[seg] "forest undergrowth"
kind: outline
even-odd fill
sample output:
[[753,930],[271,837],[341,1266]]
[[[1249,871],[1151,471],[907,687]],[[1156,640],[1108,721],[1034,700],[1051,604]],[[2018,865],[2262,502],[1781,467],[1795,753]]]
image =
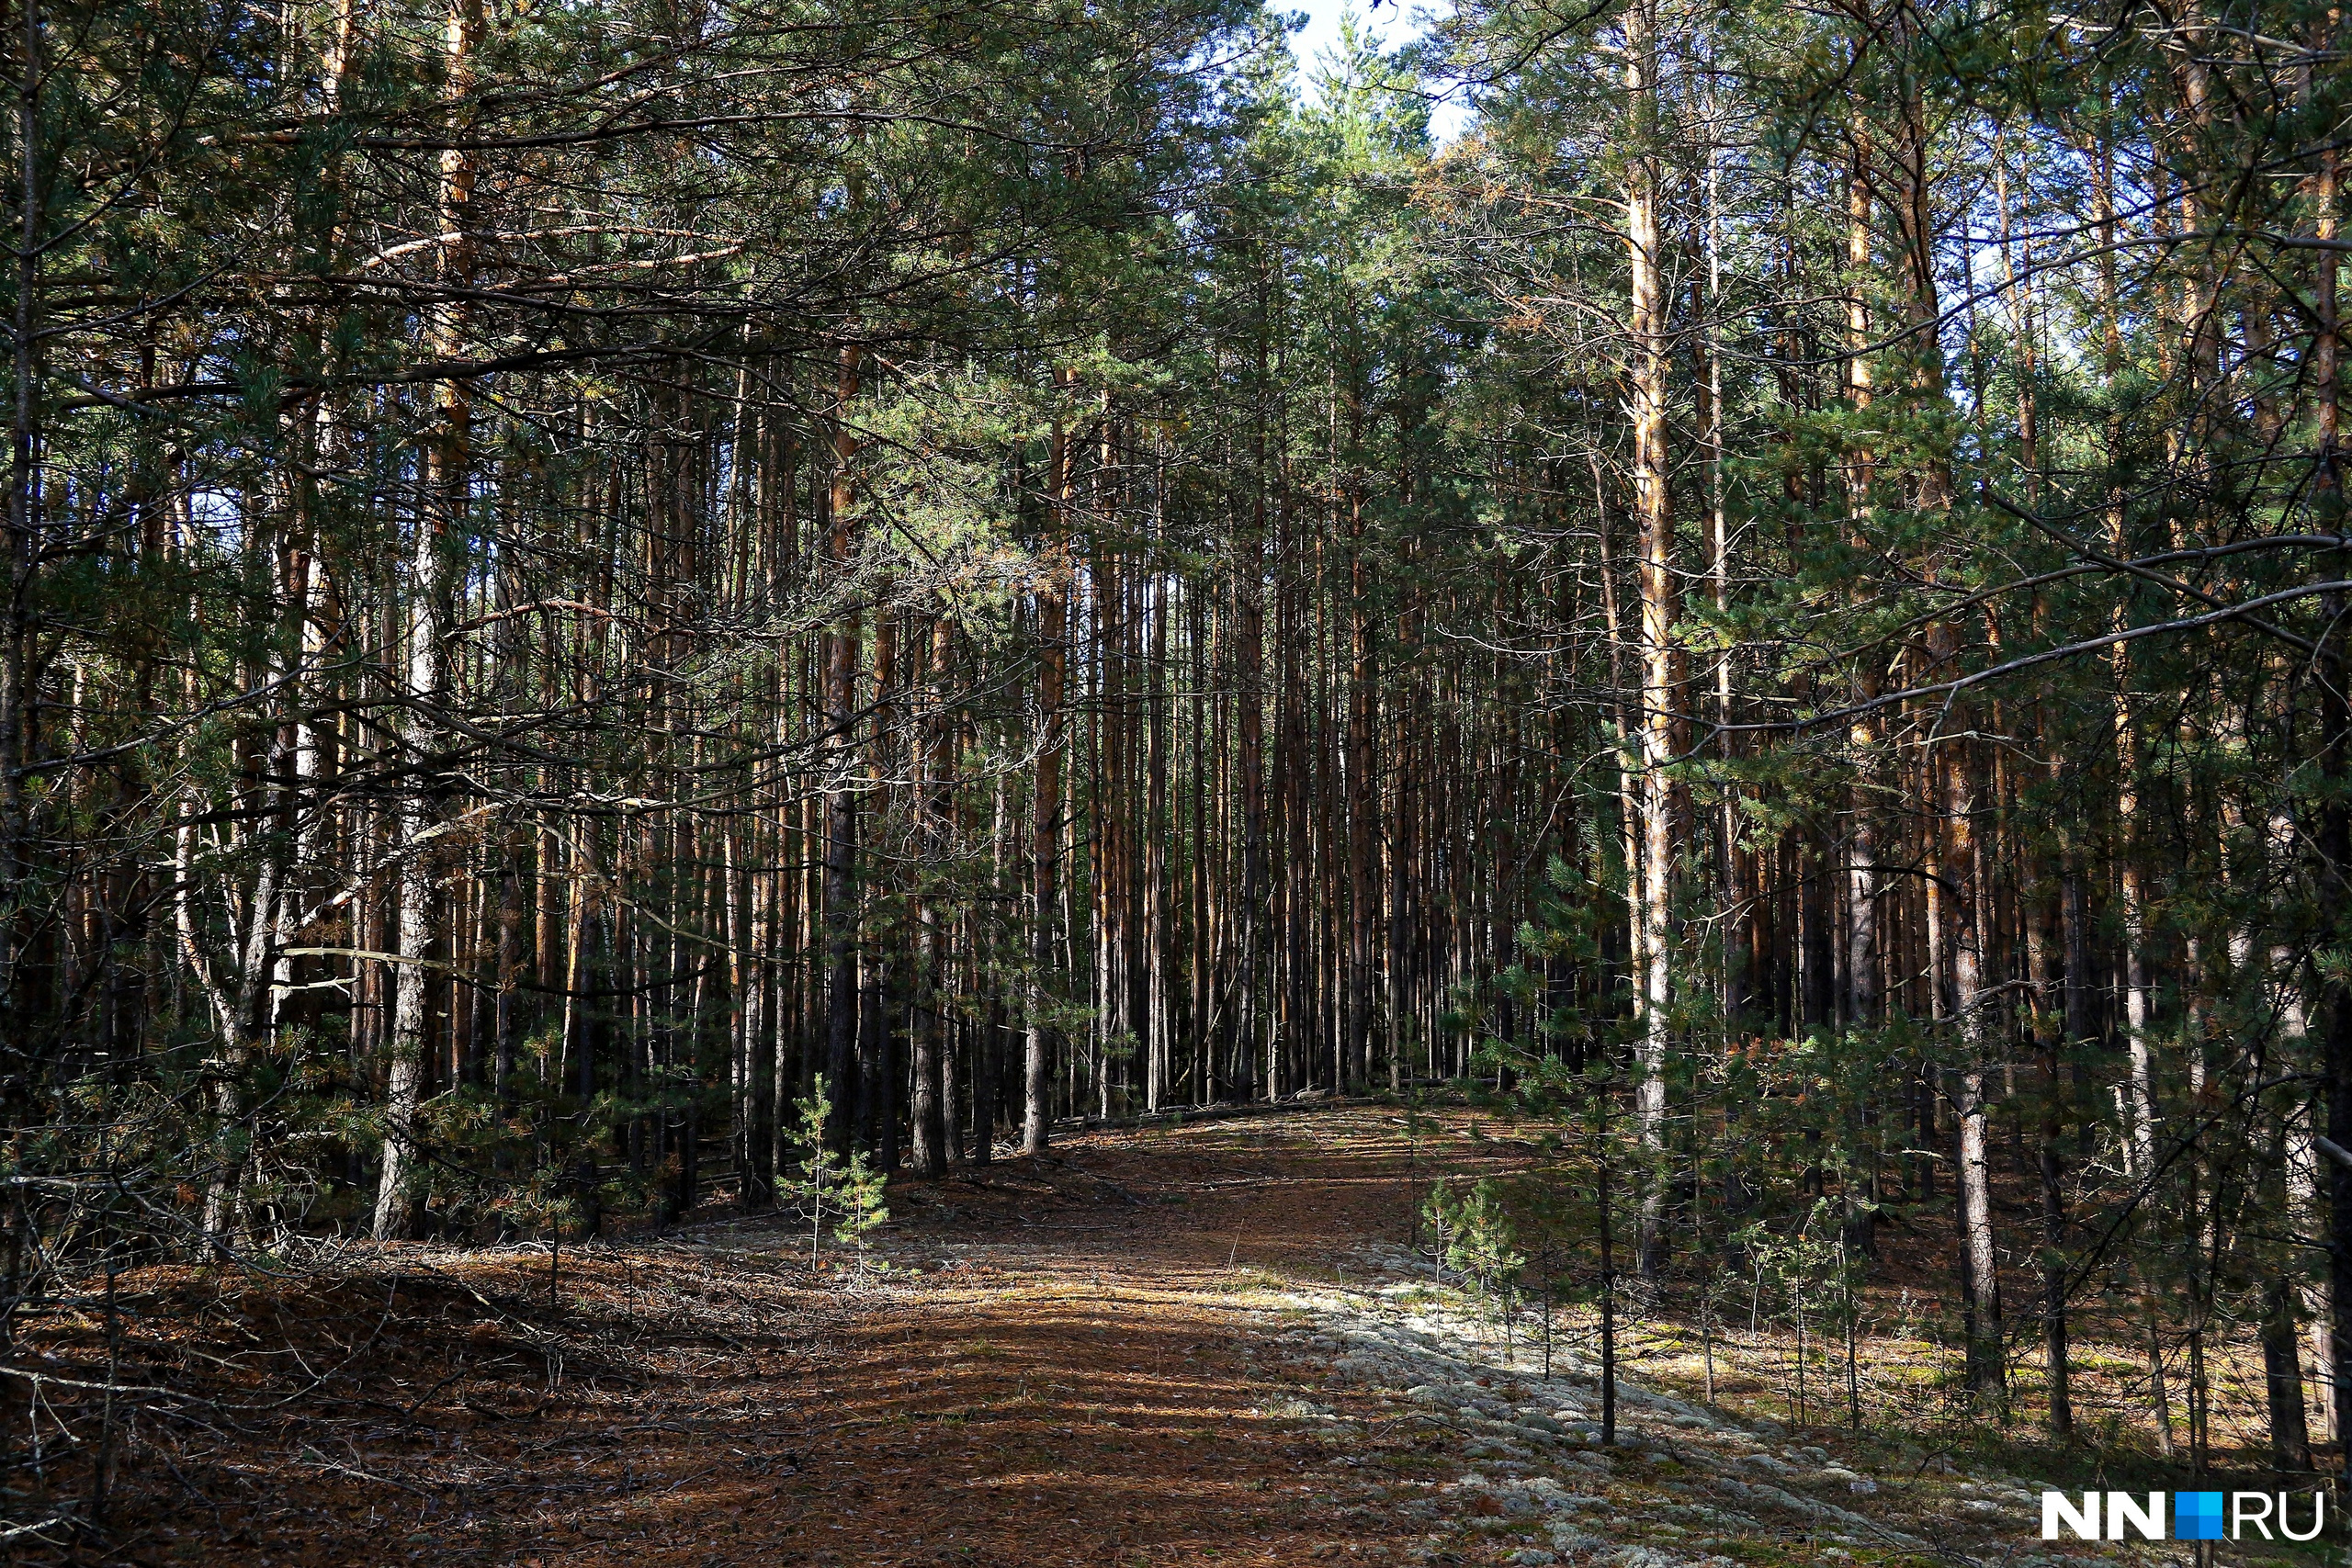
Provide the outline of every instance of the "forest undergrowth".
[[[94,1405],[114,1402],[106,1442],[77,1444],[43,1477],[60,1499],[80,1492],[97,1523],[69,1553],[87,1562],[635,1564],[1012,1562],[1584,1562],[1647,1568],[1690,1563],[2014,1562],[2041,1547],[2021,1486],[2188,1484],[2187,1469],[2163,1461],[2128,1323],[2083,1322],[2076,1346],[2077,1442],[2054,1447],[2031,1421],[2032,1359],[2012,1368],[2019,1407],[2007,1425],[1970,1414],[1958,1341],[1932,1289],[1936,1237],[1889,1227],[1856,1325],[1850,1392],[1842,1341],[1809,1317],[1802,1362],[1792,1294],[1756,1274],[1707,1294],[1692,1277],[1619,1290],[1619,1443],[1603,1448],[1577,1427],[1597,1355],[1589,1235],[1544,1234],[1547,1199],[1579,1183],[1528,1122],[1361,1104],[1076,1134],[1056,1155],[891,1187],[892,1220],[863,1252],[830,1249],[813,1268],[794,1217],[712,1209],[681,1227],[572,1248],[365,1244],[281,1259],[278,1272],[176,1266],[123,1272],[39,1325],[43,1398],[57,1419],[86,1432]],[[1498,1192],[1517,1247],[1548,1264],[1484,1286],[1446,1265],[1421,1218],[1436,1182]],[[2257,1348],[2212,1346],[2216,1453],[2226,1474],[2250,1485],[2263,1455]],[[1695,1486],[1740,1489],[1759,1480],[1735,1512],[1691,1500]]]

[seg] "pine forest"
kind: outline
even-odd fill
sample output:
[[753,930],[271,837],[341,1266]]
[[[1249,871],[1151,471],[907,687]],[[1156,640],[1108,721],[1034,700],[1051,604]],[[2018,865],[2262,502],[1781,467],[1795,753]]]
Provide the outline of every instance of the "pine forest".
[[[1415,16],[1340,14],[1331,44],[1238,0],[12,0],[0,6],[9,446],[0,533],[0,1551],[31,1563],[1563,1563],[1620,1568],[2322,1560],[2342,1550],[2352,1336],[2352,568],[2339,395],[2351,34],[2337,0],[1458,1]],[[2259,1492],[2270,1525],[2154,1547],[2113,1504],[2176,1485]],[[2113,1487],[2107,1529],[2050,1531],[2041,1491]]]

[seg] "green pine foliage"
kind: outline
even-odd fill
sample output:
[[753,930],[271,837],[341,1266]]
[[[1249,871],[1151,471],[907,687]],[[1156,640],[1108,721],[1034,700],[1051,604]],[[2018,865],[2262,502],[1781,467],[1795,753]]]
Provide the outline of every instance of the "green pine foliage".
[[859,1274],[867,1271],[870,1235],[889,1219],[884,1197],[887,1175],[874,1168],[867,1151],[856,1148],[844,1157],[828,1142],[834,1111],[825,1077],[820,1074],[809,1095],[795,1101],[794,1142],[804,1151],[783,1191],[787,1204],[797,1211],[808,1230],[809,1265],[819,1267],[826,1241],[854,1251]]

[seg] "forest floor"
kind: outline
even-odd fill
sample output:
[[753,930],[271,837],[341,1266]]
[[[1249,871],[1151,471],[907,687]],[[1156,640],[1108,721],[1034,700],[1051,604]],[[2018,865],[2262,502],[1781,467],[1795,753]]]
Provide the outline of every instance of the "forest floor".
[[[970,1563],[1010,1568],[1384,1562],[1702,1568],[1812,1563],[2024,1568],[2126,1557],[2126,1548],[2039,1541],[2038,1486],[1928,1432],[1788,1430],[1754,1411],[1763,1390],[1721,1345],[1716,1405],[1698,1397],[1699,1356],[1685,1327],[1629,1324],[1617,1447],[1600,1447],[1589,1349],[1561,1318],[1549,1378],[1522,1323],[1511,1343],[1409,1250],[1414,1211],[1434,1171],[1510,1174],[1537,1150],[1450,1112],[1443,1132],[1409,1145],[1397,1111],[1351,1106],[1070,1136],[1043,1161],[1013,1160],[890,1192],[894,1213],[865,1267],[808,1268],[805,1238],[776,1219],[724,1219],[580,1250],[367,1248],[298,1279],[240,1282],[192,1269],[125,1277],[110,1380],[174,1391],[132,1428],[94,1562],[272,1565],[432,1563],[579,1568]],[[100,1347],[91,1320],[52,1342],[59,1366],[89,1365]],[[2188,1561],[2188,1547],[2130,1548],[2128,1561]]]

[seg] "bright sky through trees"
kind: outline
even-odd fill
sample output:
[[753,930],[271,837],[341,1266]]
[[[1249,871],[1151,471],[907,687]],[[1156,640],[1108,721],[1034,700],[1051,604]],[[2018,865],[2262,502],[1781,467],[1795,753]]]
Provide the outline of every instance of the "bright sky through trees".
[[[1377,10],[1368,10],[1357,0],[1307,0],[1283,8],[1305,18],[1303,27],[1291,36],[1290,44],[1298,66],[1303,93],[1312,96],[1320,58],[1337,47],[1343,16],[1352,12],[1360,29],[1383,48],[1396,48],[1425,34],[1430,18],[1426,8],[1414,3],[1401,7],[1395,0],[1383,0]],[[1451,141],[1465,128],[1471,117],[1462,105],[1451,98],[1432,103],[1430,119],[1431,136],[1440,142]]]

